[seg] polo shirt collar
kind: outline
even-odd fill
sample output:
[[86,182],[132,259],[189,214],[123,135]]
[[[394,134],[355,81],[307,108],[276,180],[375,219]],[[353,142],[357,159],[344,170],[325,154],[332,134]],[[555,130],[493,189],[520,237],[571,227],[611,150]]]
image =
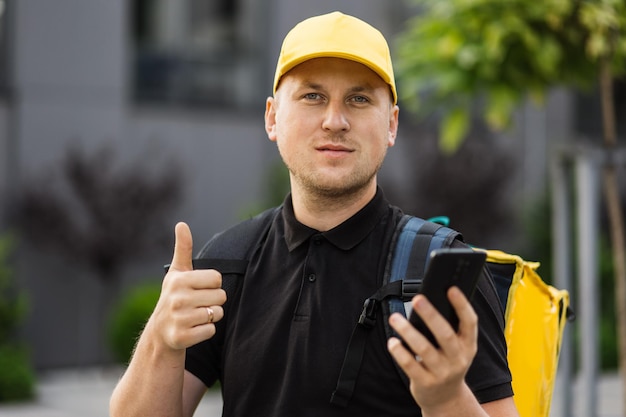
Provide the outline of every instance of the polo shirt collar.
[[[321,233],[327,240],[337,247],[343,250],[348,250],[354,247],[362,241],[379,223],[384,215],[387,211],[389,205],[381,188],[378,186],[375,196],[369,203],[353,216],[331,230]],[[290,193],[286,198],[283,205],[283,218],[285,234],[285,241],[290,252],[302,244],[314,235],[320,234],[320,232],[301,223],[295,217],[291,195]]]

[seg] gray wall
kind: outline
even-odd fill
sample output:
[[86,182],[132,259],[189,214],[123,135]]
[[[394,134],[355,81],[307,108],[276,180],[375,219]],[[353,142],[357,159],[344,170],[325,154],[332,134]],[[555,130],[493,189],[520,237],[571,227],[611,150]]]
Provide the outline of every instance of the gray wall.
[[[79,142],[87,149],[95,149],[104,143],[113,144],[127,162],[143,156],[157,160],[170,156],[181,163],[185,180],[184,198],[171,221],[184,220],[190,224],[196,243],[240,219],[243,209],[261,198],[263,176],[268,166],[278,159],[274,145],[267,140],[263,127],[263,100],[251,111],[160,109],[138,107],[129,100],[129,8],[124,0],[59,0],[53,1],[20,0],[12,2],[15,32],[12,37],[14,50],[12,68],[15,78],[13,99],[0,105],[0,197],[8,199],[8,190],[33,173],[54,165],[62,156],[68,144]],[[108,290],[91,275],[62,260],[25,246],[20,253],[18,280],[30,295],[31,311],[24,329],[25,340],[31,345],[35,365],[39,368],[93,364],[109,360],[102,339],[103,315]],[[369,21],[390,37],[396,29],[401,1],[362,0],[358,2],[268,0],[264,2],[242,2],[250,8],[243,19],[267,18],[266,32],[248,34],[263,38],[259,45],[267,59],[263,71],[269,93],[274,65],[283,35],[298,21],[311,15],[340,9]],[[523,188],[533,189],[544,180],[547,140],[567,137],[569,120],[555,117],[549,107],[547,114],[526,108],[520,111],[518,128],[502,144],[525,159],[524,174],[519,181]],[[402,130],[396,147],[391,150],[382,174],[383,181],[402,182],[404,168],[411,164],[411,156],[404,153]],[[162,263],[169,261],[169,251],[153,260],[124,271],[122,290],[147,277],[160,278]],[[556,95],[556,114],[567,114],[567,96]]]

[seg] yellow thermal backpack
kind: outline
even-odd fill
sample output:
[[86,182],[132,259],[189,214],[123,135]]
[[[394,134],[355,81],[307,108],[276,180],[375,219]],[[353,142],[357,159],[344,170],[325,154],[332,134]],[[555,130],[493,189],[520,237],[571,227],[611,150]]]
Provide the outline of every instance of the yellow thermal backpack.
[[[496,250],[487,250],[486,265],[493,276],[496,292],[505,313],[505,337],[507,342],[509,367],[511,371],[514,400],[521,417],[548,417],[555,379],[563,332],[569,310],[569,296],[567,291],[557,289],[545,283],[536,272],[539,263],[525,261],[521,257]],[[339,405],[347,404],[354,388],[360,362],[352,359],[362,357],[367,333],[376,318],[377,306],[381,305],[385,319],[397,311],[407,315],[408,301],[419,291],[430,253],[434,250],[451,246],[454,240],[461,239],[461,234],[443,225],[448,223],[446,217],[433,218],[429,221],[405,214],[397,228],[383,281],[383,287],[365,302],[359,323],[355,327],[332,401]]]
[[505,312],[505,334],[508,350],[508,360],[513,379],[514,400],[521,417],[545,417],[549,415],[564,327],[570,313],[568,292],[546,284],[537,273],[539,263],[526,261],[519,256],[496,250],[487,250],[487,263],[496,283],[496,287],[506,295]]

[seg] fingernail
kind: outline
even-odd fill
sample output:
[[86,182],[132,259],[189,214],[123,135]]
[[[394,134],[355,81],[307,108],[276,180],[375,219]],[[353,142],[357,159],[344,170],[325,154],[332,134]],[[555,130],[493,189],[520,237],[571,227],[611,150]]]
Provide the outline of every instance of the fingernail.
[[389,318],[389,322],[392,323],[397,323],[400,315],[398,314],[400,313],[393,313]]
[[392,338],[389,338],[387,343],[388,347],[388,349],[392,349],[399,343],[400,343],[398,339],[394,337],[390,337]]
[[414,303],[414,307],[415,309],[420,311],[424,309],[425,304],[425,300],[424,297],[417,297]]

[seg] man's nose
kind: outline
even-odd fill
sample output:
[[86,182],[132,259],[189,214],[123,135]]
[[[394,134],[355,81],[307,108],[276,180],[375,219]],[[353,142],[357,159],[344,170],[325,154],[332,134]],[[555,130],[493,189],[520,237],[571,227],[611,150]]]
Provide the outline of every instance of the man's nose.
[[330,102],[327,106],[324,116],[322,127],[324,130],[335,131],[346,131],[350,129],[350,124],[347,117],[346,112],[345,106],[341,103],[335,102]]

